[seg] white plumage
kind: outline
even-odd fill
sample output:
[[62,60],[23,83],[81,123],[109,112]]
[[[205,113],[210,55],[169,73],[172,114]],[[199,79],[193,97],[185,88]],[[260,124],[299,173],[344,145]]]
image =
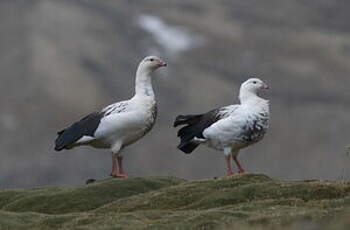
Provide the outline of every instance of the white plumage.
[[129,100],[118,102],[104,108],[99,112],[92,113],[58,133],[55,149],[59,151],[63,149],[68,149],[82,145],[88,145],[97,148],[109,148],[112,152],[112,170],[111,175],[117,177],[126,177],[127,175],[123,173],[122,164],[122,159],[121,150],[128,145],[133,143],[138,140],[151,130],[155,122],[157,113],[157,109],[154,92],[152,86],[152,78],[151,73],[160,67],[167,65],[159,58],[154,56],[150,56],[143,59],[140,63],[136,72],[135,89],[135,95]]
[[239,97],[241,104],[228,106],[213,110],[205,114],[193,115],[181,115],[176,118],[174,126],[183,125],[187,125],[179,130],[178,135],[181,139],[181,143],[179,144],[178,148],[186,153],[190,153],[200,144],[204,144],[210,147],[224,152],[227,164],[227,174],[232,175],[231,162],[231,156],[234,160],[239,168],[239,174],[244,172],[237,158],[240,149],[255,143],[261,140],[267,131],[269,124],[269,102],[256,94],[262,89],[267,89],[268,87],[264,82],[256,78],[251,78],[241,85]]

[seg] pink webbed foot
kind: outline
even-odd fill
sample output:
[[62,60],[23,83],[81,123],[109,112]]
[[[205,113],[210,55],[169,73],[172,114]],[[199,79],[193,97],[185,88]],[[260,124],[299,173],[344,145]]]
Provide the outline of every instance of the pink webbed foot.
[[122,156],[117,156],[119,155],[112,154],[112,171],[110,175],[111,176],[117,178],[128,178],[129,176],[129,175],[124,173],[123,171],[122,162]]
[[234,174],[232,170],[227,170],[227,176],[230,176]]
[[115,172],[113,172],[109,175],[116,178],[127,178],[130,176],[127,174],[123,174]]
[[130,176],[127,174],[118,174],[117,177],[122,178],[127,178]]
[[111,175],[109,176],[116,177],[117,174],[118,176],[118,172],[117,171],[113,171],[109,174]]
[[241,174],[245,173],[245,170],[241,167],[240,163],[237,158],[237,156],[234,156],[233,158],[239,170],[238,171],[239,174]]

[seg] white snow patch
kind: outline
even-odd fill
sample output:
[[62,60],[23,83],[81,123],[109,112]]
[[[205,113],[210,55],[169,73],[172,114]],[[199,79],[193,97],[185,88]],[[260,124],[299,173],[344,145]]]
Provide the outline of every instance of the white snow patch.
[[141,28],[148,32],[152,34],[156,42],[167,52],[171,54],[177,54],[195,47],[201,44],[201,40],[202,40],[199,36],[191,34],[187,29],[181,26],[172,26],[167,24],[162,20],[158,17],[150,15],[142,15],[138,17],[138,22]]

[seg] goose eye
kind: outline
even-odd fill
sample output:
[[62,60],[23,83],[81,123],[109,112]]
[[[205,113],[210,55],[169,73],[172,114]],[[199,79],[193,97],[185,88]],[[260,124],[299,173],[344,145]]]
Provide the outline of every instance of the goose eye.
[[253,84],[256,84],[258,82],[254,81],[253,80]]
[[155,60],[152,58],[149,60],[152,62]]

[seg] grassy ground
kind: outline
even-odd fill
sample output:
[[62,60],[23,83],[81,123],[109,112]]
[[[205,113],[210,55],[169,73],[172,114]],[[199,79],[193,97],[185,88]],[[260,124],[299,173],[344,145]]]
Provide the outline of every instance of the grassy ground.
[[29,189],[0,191],[0,229],[152,229],[282,229],[346,229],[350,229],[350,183],[345,183],[318,181],[279,181],[260,174],[245,174],[214,180],[188,181],[171,177],[159,177],[116,179],[108,179],[87,185],[72,187],[52,187]]

